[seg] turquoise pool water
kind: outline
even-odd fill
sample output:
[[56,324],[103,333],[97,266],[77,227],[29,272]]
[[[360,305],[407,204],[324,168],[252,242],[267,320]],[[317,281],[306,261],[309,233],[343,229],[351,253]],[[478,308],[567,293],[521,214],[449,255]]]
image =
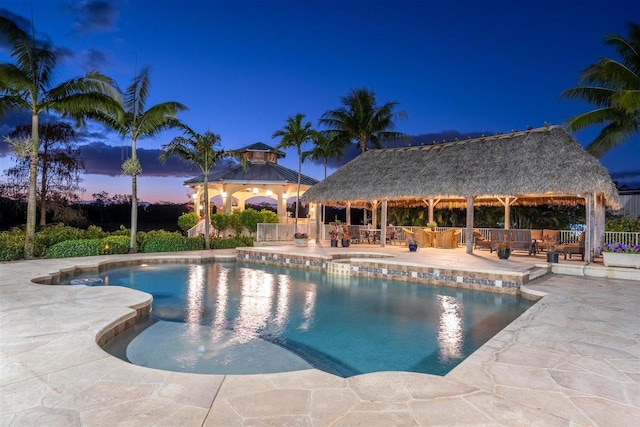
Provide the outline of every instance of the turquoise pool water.
[[118,268],[73,278],[100,277],[106,286],[125,286],[153,294],[152,316],[157,321],[133,338],[126,348],[127,358],[133,363],[167,370],[217,374],[244,374],[289,371],[314,367],[344,377],[376,371],[407,371],[444,375],[533,304],[515,296],[378,279],[329,276],[318,272],[235,262],[204,264],[161,264]]

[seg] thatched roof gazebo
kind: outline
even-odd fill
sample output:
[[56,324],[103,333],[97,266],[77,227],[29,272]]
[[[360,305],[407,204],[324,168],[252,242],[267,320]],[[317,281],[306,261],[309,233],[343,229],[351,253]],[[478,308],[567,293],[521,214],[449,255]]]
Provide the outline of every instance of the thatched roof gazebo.
[[504,226],[508,227],[509,205],[563,204],[585,204],[587,208],[587,247],[592,249],[584,256],[590,262],[604,235],[604,208],[607,204],[617,209],[619,203],[617,190],[606,169],[560,126],[550,126],[526,131],[432,145],[370,150],[359,156],[307,191],[302,199],[305,203],[314,202],[332,204],[375,207],[382,202],[382,222],[386,223],[386,205],[428,205],[431,219],[434,206],[439,203],[444,207],[467,207],[467,252],[472,254],[473,205],[503,205],[506,209]]

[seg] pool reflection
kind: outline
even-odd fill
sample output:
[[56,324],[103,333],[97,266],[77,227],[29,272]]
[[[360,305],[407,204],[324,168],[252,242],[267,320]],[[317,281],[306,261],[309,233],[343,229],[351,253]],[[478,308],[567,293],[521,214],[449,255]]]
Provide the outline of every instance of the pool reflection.
[[439,353],[441,360],[447,362],[451,360],[459,359],[463,357],[464,330],[463,318],[464,320],[463,306],[456,297],[450,296],[438,295],[438,299],[440,310],[440,315],[438,329],[438,337]]

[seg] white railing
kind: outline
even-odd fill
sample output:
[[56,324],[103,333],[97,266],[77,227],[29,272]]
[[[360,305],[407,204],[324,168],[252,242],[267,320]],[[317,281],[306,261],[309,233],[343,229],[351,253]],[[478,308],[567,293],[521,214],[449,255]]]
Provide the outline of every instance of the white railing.
[[[284,224],[262,223],[258,225],[256,236],[256,241],[288,241],[292,239],[295,232],[294,228],[294,224]],[[619,242],[632,245],[636,245],[640,243],[640,232],[605,232],[604,240],[604,244],[615,242]],[[574,230],[559,230],[559,240],[563,242],[576,242],[581,232]],[[311,223],[298,223],[298,232],[306,232],[313,239],[315,239],[315,224]],[[437,227],[437,231],[441,232],[453,228],[462,230],[458,238],[458,244],[462,246],[466,244],[466,238],[465,227]],[[396,226],[397,240],[406,240],[402,228],[411,230],[415,229],[423,229],[423,226]],[[330,225],[325,224],[320,227],[320,240],[329,240],[329,235]],[[486,239],[490,239],[490,230],[496,228],[477,228]]]
[[604,241],[605,244],[609,243],[618,242],[631,245],[636,245],[640,244],[640,232],[605,232],[605,236]]
[[[296,230],[294,224],[266,223],[259,223],[257,228],[256,237],[256,241],[292,241]],[[307,223],[299,223],[297,227],[297,232],[306,233],[310,238],[315,239],[315,224]]]
[[204,236],[205,232],[205,222],[206,221],[202,220],[197,224],[186,232],[188,237],[193,237]]

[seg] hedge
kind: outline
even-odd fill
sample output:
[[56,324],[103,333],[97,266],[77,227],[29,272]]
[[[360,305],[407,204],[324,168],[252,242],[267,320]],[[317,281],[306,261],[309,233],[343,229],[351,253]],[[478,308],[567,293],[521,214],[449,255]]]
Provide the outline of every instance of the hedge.
[[0,233],[0,261],[10,261],[24,258],[24,253],[25,237],[23,232],[18,229],[7,232]]
[[129,252],[130,246],[130,238],[126,236],[109,236],[100,240],[100,244],[97,251],[98,255],[125,254]]
[[172,252],[192,250],[200,250],[204,248],[204,237],[189,238],[178,235],[171,235],[156,236],[146,239],[139,250],[144,253],[159,252]]
[[99,247],[103,239],[79,239],[77,240],[69,240],[58,243],[48,248],[46,252],[46,258],[52,258],[80,257],[89,256],[93,256],[97,255]]
[[248,236],[237,236],[239,237],[234,237],[222,239],[216,238],[210,240],[210,245],[211,249],[227,249],[239,247],[253,247],[253,238]]

